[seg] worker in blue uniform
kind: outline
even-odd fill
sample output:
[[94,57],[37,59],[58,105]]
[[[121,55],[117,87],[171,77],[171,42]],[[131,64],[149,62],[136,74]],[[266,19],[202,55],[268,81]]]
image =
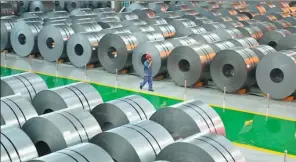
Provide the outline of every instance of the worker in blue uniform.
[[152,73],[152,60],[151,55],[147,54],[146,55],[146,59],[144,63],[144,80],[141,84],[140,82],[140,89],[142,89],[148,81],[149,89],[147,90],[151,91],[154,91],[152,87],[152,78],[153,80]]

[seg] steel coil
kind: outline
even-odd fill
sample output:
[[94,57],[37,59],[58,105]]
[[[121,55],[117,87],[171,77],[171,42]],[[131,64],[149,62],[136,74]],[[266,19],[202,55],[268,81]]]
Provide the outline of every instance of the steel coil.
[[13,19],[14,20],[18,18],[18,17],[14,15],[10,15],[8,16],[1,16],[0,19],[1,20]]
[[100,22],[96,22],[104,29],[109,28],[116,28],[123,27],[123,26],[120,22],[108,21],[98,21]]
[[245,158],[238,148],[229,141],[229,140],[222,136],[213,134],[206,135],[195,135],[198,137],[192,137],[179,142],[177,142],[168,146],[161,151],[155,160],[167,160],[171,162],[191,162],[195,161],[208,162],[227,161],[242,162],[246,162]]
[[[248,16],[251,21],[251,19],[255,20],[253,18],[256,16],[261,15],[257,12],[240,12],[238,13],[243,14],[247,16],[247,18]],[[248,21],[248,20],[247,19],[247,21]]]
[[[40,53],[45,60],[50,61],[58,61],[59,59],[63,59],[67,58],[66,47],[67,41],[69,40],[70,36],[74,34],[74,31],[70,26],[66,25],[48,25],[43,27],[38,36],[38,46]],[[49,36],[48,32],[49,33],[51,34]]]
[[135,20],[140,18],[134,13],[132,12],[122,12],[118,14],[119,17],[121,21],[126,20]]
[[140,19],[144,19],[151,18],[155,17],[156,15],[155,11],[154,11],[150,9],[138,9],[131,11],[136,14],[137,14],[137,15]]
[[29,136],[36,147],[39,156],[41,156],[78,144],[90,141],[91,138],[97,134],[102,132],[101,128],[93,116],[87,111],[80,109],[73,108],[75,109],[68,109],[57,111],[56,112],[29,119],[23,126],[22,128],[27,135]]
[[213,1],[211,2],[206,1],[202,1],[198,3],[199,6],[205,8],[211,9],[215,9],[219,8],[220,4],[219,6],[219,3]]
[[104,150],[100,147],[96,145],[89,143],[81,143],[56,152],[50,154],[45,156],[40,157],[30,161],[28,162],[75,162],[79,161],[96,162],[114,162],[110,155]]
[[250,26],[252,27],[246,27],[236,28],[244,35],[242,36],[248,37],[252,37],[257,40],[261,39],[263,35],[263,32],[260,30],[261,29],[255,26]]
[[172,25],[168,24],[164,24],[162,25],[154,25],[153,28],[154,28],[156,32],[158,32],[162,33],[163,37],[167,39],[172,38],[175,36],[176,32],[176,30]]
[[197,44],[198,42],[194,39],[190,37],[179,37],[175,38],[166,40],[171,43],[174,47],[183,46],[185,46],[193,44]]
[[246,38],[235,39],[231,39],[230,41],[238,46],[245,47],[245,48],[249,48],[257,46],[259,46],[259,44],[257,40],[252,37],[244,37]]
[[83,16],[71,16],[71,20],[72,24],[87,23],[96,23],[96,21],[93,17]]
[[94,108],[91,113],[96,119],[97,121],[100,125],[103,131],[106,131],[126,124],[133,123],[137,123],[144,120],[148,120],[152,114],[156,111],[154,107],[148,100],[143,97],[136,95],[132,95],[125,97],[116,99],[99,105]]
[[173,143],[173,139],[167,130],[157,123],[152,121],[147,120],[134,124],[130,124],[115,128],[97,135],[91,140],[91,143],[94,143],[100,146],[110,154],[114,161],[123,162],[149,162],[153,161],[159,152],[165,147],[172,143]]
[[179,10],[174,12],[178,12],[176,13],[182,17],[184,17],[186,15],[199,15],[199,14],[196,10],[190,9],[186,10]]
[[197,42],[202,43],[211,43],[223,40],[215,33],[203,33],[201,34],[193,34],[188,37],[190,37],[194,38]]
[[287,28],[285,29],[289,31],[293,34],[296,33],[296,26],[292,26]]
[[101,95],[97,91],[93,86],[87,83],[77,82],[79,83],[75,83],[64,86],[53,88],[48,90],[44,90],[38,93],[34,98],[32,102],[32,103],[36,110],[39,115],[44,114],[63,109],[70,108],[74,108],[83,109],[89,111],[91,111],[94,107],[103,102]]
[[42,20],[48,17],[46,15],[43,11],[39,11],[37,12],[26,12],[21,15],[20,18],[25,18],[38,17],[42,18]]
[[166,12],[169,7],[166,3],[160,2],[153,2],[148,4],[148,8],[149,8],[156,12],[157,13],[162,12]]
[[127,20],[121,21],[121,24],[124,26],[136,26],[143,25],[147,25],[146,21],[138,19],[134,19],[136,20]]
[[97,13],[102,12],[104,12],[107,13],[105,12],[114,13],[116,12],[112,9],[108,7],[104,7],[106,8],[97,8],[93,9],[93,12]]
[[203,8],[196,7],[198,8],[194,8],[200,13],[200,15],[207,17],[207,18],[211,19],[216,16],[222,16],[222,15],[219,11],[215,10],[211,10]]
[[285,18],[282,19],[289,22],[293,25],[296,25],[296,18],[294,17],[287,17]]
[[77,8],[82,8],[86,7],[86,5],[85,1],[66,1],[65,4],[65,9],[69,12],[70,12],[76,9]]
[[11,3],[3,1],[2,0],[0,4],[1,10],[0,16],[2,16],[0,17],[5,16],[17,14],[14,9],[12,5],[11,4]]
[[185,28],[188,30],[183,31],[183,33],[186,37],[187,36],[194,34],[198,34],[207,33],[206,29],[202,27],[196,26],[195,27],[191,27]]
[[209,19],[208,18],[196,15],[195,16],[191,15],[186,15],[183,17],[193,21],[195,24],[199,26],[199,25],[208,24],[214,23],[214,21]]
[[185,4],[177,4],[175,5],[170,5],[168,9],[168,11],[172,11],[183,10],[187,10],[191,8],[187,5]]
[[183,15],[179,12],[172,11],[169,11],[165,12],[157,13],[157,17],[158,16],[161,18],[163,18],[167,20],[181,18],[182,16]]
[[[234,43],[228,40],[224,41],[220,41],[211,43],[208,45],[211,46],[215,54],[216,53],[217,53],[222,50],[230,49],[234,49],[238,47],[237,44]],[[241,47],[240,45],[239,47]]]
[[230,22],[234,20],[229,16],[215,16],[210,19],[216,22]]
[[116,73],[116,71],[119,71],[126,68],[130,68],[132,65],[132,61],[131,59],[133,51],[136,47],[138,44],[138,42],[135,36],[129,33],[120,33],[118,34],[108,34],[103,37],[100,42],[101,45],[98,51],[98,58],[104,69],[111,73]]
[[159,17],[155,17],[153,18],[145,19],[146,23],[149,25],[157,25],[168,24],[168,22],[163,18]]
[[276,99],[283,99],[287,97],[295,95],[296,89],[296,74],[295,76],[296,65],[295,61],[296,59],[296,55],[295,50],[283,50],[285,51],[280,51],[276,53],[265,56],[260,62],[257,67],[256,73],[256,77],[259,88],[266,94],[269,94],[270,97]]
[[281,12],[277,12],[279,13],[274,13],[271,15],[275,16],[278,20],[281,20],[287,17],[290,17],[290,14]]
[[118,14],[116,13],[104,12],[100,12],[102,13],[96,13],[97,18],[95,19],[98,21],[111,18],[113,19],[117,19],[117,21],[120,21],[120,18]]
[[212,32],[215,33],[223,40],[232,39],[234,39],[243,38],[244,36],[243,35],[238,29],[234,28],[230,28],[226,29],[217,29]]
[[132,62],[134,69],[136,72],[140,77],[144,77],[144,73],[143,69],[144,67],[143,63],[146,56],[146,54],[150,54],[152,58],[153,62],[152,71],[152,77],[159,75],[157,74],[162,74],[167,72],[167,66],[166,68],[167,63],[167,59],[168,57],[171,53],[174,48],[175,48],[171,42],[167,41],[151,41],[149,42],[143,43],[137,46],[133,53],[132,58]]
[[190,34],[190,33],[187,28],[194,27],[197,25],[192,21],[188,19],[186,19],[182,18],[184,19],[173,19],[168,21],[168,23],[172,25],[175,29],[176,31],[176,35],[174,36],[179,37],[186,36]]
[[277,21],[277,18],[275,16],[271,15],[257,15],[259,16],[255,16],[254,19],[260,21],[265,21],[270,22]]
[[259,41],[260,44],[263,44],[268,45],[276,49],[278,44],[281,39],[292,34],[290,31],[283,29],[279,29],[265,33],[261,39]]
[[231,21],[229,22],[224,22],[225,25],[229,28],[235,28],[244,27],[244,24],[242,22],[238,21]]
[[78,24],[72,24],[71,27],[75,33],[88,32],[98,32],[102,30],[103,28],[97,23],[80,23]]
[[39,75],[33,73],[25,72],[27,73],[23,73],[7,76],[1,78],[1,97],[3,97],[18,94],[18,93],[23,97],[27,99],[27,100],[31,102],[35,95],[40,91],[48,89],[48,88],[45,82]]
[[213,50],[209,45],[205,44],[190,44],[192,45],[181,46],[174,48],[174,49],[168,58],[167,65],[168,72],[170,76],[177,85],[181,86],[185,86],[185,79],[186,81],[186,86],[194,86],[196,83],[201,82],[206,82],[209,78],[209,66],[211,61],[215,55],[214,51]]
[[100,33],[110,34],[110,33],[114,34],[123,33],[130,33],[131,35],[131,31],[124,27],[120,27],[116,28],[110,28],[101,30]]
[[81,15],[88,16],[86,15],[94,16],[94,11],[93,13],[92,9],[88,8],[79,8],[72,10],[70,13],[71,15],[76,16],[83,16]]
[[155,31],[155,30],[152,26],[148,25],[132,25],[134,26],[129,26],[126,28],[132,32],[132,33],[135,32],[148,32]]
[[38,17],[30,17],[28,18],[20,18],[15,21],[18,22],[25,22],[23,23],[31,22],[43,24],[44,23],[42,18]]
[[158,32],[137,32],[133,33],[133,34],[136,38],[139,44],[144,43],[148,41],[158,41],[165,40],[162,34]]
[[99,48],[100,40],[107,33],[101,32],[88,32],[84,33],[77,33],[73,35],[72,35],[67,44],[67,54],[69,59],[74,66],[79,67],[84,67],[90,64],[97,64],[98,62],[97,49]]
[[219,12],[223,15],[228,16],[233,15],[237,15],[238,14],[237,10],[236,10],[232,8],[223,8],[225,7],[217,9],[218,11]]
[[256,26],[254,25],[261,22],[260,21],[252,19],[250,20],[240,22],[245,25],[244,26],[248,27],[252,26]]
[[54,3],[55,12],[56,11],[63,11],[65,7],[65,1],[61,0],[55,0]]
[[21,128],[24,123],[30,118],[38,116],[38,115],[35,109],[30,102],[26,99],[19,95],[10,95],[12,96],[2,97],[1,100],[1,126],[4,125],[8,126],[9,127],[17,127]]
[[51,25],[64,25],[71,26],[72,24],[71,20],[62,18],[60,19],[45,19],[43,24],[44,26]]
[[251,19],[247,16],[243,14],[239,14],[230,16],[233,20],[242,21],[246,21]]
[[220,23],[216,22],[209,24],[203,24],[202,27],[203,27],[208,31],[213,31],[217,29],[226,29],[227,28],[225,24]]
[[283,50],[296,49],[296,44],[295,42],[296,38],[296,34],[293,33],[293,34],[287,36],[279,40],[278,43],[277,49],[279,50]]
[[16,54],[22,57],[24,57],[29,55],[32,53],[39,52],[37,44],[37,38],[42,26],[40,23],[32,22],[26,22],[28,23],[22,22],[17,22],[11,30],[10,38],[11,44]]
[[159,110],[151,116],[150,120],[158,123],[164,127],[172,136],[175,140],[182,139],[189,137],[198,133],[206,134],[210,133],[219,134],[224,136],[226,135],[224,125],[219,115],[215,111],[214,109],[209,106],[209,105],[197,100],[188,101],[173,105],[164,109]]
[[46,17],[51,18],[69,18],[70,15],[69,14],[67,11],[51,11],[53,12],[48,12],[46,13]]
[[250,48],[253,52],[255,52],[257,56],[258,56],[260,60],[264,57],[269,54],[276,53],[277,51],[273,48],[267,45],[262,45],[258,46]]
[[259,4],[255,4],[257,5],[249,5],[247,6],[248,10],[252,12],[257,12],[261,14],[259,15],[265,15],[266,13],[266,9],[263,5]]
[[138,9],[142,10],[140,9],[145,9],[149,8],[148,3],[146,2],[136,2],[138,3],[133,3],[129,5],[126,9],[128,11],[133,11]]
[[264,33],[272,31],[277,29],[275,25],[269,22],[261,22],[257,23],[255,23],[252,25],[259,27],[257,28],[261,28],[259,29]]
[[28,161],[38,157],[38,155],[35,147],[31,140],[26,133],[19,128],[1,127],[1,162],[14,162],[18,161],[19,162],[24,161]]
[[10,37],[11,31],[15,23],[15,20],[13,19],[5,19],[3,20],[4,19],[0,20],[1,26],[0,31],[1,29],[1,51],[5,49],[11,49],[11,44]]
[[218,88],[223,91],[224,90],[230,93],[234,93],[244,88],[249,88],[256,84],[255,73],[256,67],[259,62],[259,57],[251,49],[247,48],[242,48],[238,49],[228,50],[223,50],[217,53],[213,59],[210,66],[210,73],[213,81]]
[[289,22],[284,20],[277,20],[279,21],[272,22],[277,28],[278,29],[285,29],[292,26],[292,23]]
[[55,6],[53,1],[32,1],[30,4],[30,11],[32,12],[36,12],[40,11],[47,12],[51,11],[55,9]]
[[30,2],[28,1],[20,1],[19,4],[19,14],[21,14],[28,11],[29,9]]

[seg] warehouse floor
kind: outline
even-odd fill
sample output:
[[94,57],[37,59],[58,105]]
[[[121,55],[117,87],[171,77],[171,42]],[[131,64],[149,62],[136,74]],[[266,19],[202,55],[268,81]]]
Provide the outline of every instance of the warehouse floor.
[[[253,95],[234,95],[226,94],[225,98],[225,102],[223,102],[223,92],[210,88],[204,88],[184,89],[184,88],[175,86],[171,80],[167,79],[161,81],[155,81],[154,84],[155,93],[151,93],[154,95],[163,96],[163,95],[170,96],[177,99],[198,99],[210,104],[219,105],[225,104],[225,110],[230,109],[243,112],[250,112],[254,114],[259,114],[267,115],[266,118],[275,116],[285,120],[296,122],[296,102],[290,102],[269,100],[268,102],[266,98]],[[86,81],[98,82],[102,85],[106,84],[112,86],[124,87],[124,88],[135,92],[139,92],[139,82],[142,80],[136,76],[130,75],[120,75],[117,77],[113,74],[108,73],[99,68],[91,69],[87,70],[87,76],[84,69],[73,68],[73,66],[65,64],[58,64],[58,66],[54,63],[50,63],[46,61],[33,59],[31,60],[27,58],[21,58],[15,55],[9,54],[5,55],[1,54],[1,66],[27,71],[40,72],[40,73],[66,77]],[[250,146],[238,144],[238,145],[247,158],[248,162],[261,162],[265,161],[274,162],[279,162],[284,161],[283,154]],[[296,162],[296,156],[290,156],[286,162]],[[142,93],[148,93],[145,89]],[[295,133],[296,125],[293,130]]]

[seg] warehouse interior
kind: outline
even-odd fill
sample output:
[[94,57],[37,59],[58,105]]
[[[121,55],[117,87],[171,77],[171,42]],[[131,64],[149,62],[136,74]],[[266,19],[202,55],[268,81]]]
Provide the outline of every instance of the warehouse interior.
[[[296,162],[296,3],[292,1],[10,1],[1,1],[1,162],[174,162]],[[151,66],[154,92],[148,91],[148,84],[140,90],[140,84],[146,76],[144,65],[148,55],[152,58]]]

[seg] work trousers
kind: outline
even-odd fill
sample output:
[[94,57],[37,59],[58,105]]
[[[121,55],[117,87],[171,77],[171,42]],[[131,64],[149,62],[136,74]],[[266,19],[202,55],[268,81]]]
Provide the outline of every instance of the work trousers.
[[149,90],[150,90],[154,89],[152,87],[152,76],[144,76],[144,80],[141,84],[142,87],[144,87],[147,82],[149,86]]

